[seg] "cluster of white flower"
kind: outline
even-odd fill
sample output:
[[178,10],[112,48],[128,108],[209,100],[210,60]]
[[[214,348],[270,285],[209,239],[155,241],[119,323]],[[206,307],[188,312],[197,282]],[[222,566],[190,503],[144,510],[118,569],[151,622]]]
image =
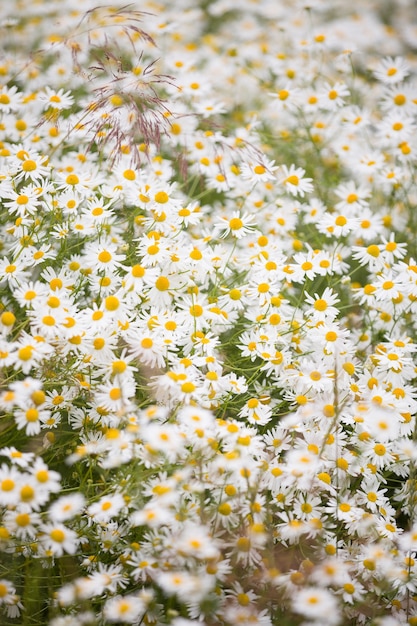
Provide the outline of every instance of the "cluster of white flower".
[[89,0],[21,0],[0,5],[0,412],[0,549],[2,553],[0,604],[5,620],[52,626],[105,626],[109,624],[260,626],[417,625],[416,411],[417,291],[417,68],[411,0],[396,3],[284,0],[143,1],[141,7]]

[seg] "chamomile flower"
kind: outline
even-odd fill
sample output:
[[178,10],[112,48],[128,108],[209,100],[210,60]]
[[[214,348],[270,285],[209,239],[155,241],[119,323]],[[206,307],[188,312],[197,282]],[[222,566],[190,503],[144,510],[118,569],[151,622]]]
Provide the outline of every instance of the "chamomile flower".
[[372,271],[378,271],[382,270],[385,264],[384,258],[381,249],[381,245],[375,244],[371,244],[365,247],[363,246],[353,246],[352,249],[353,254],[352,255],[353,258],[359,261],[360,265],[368,267]]
[[219,550],[214,540],[203,526],[197,525],[190,522],[187,522],[181,530],[180,534],[176,538],[176,550],[182,555],[195,558],[200,560],[213,559],[217,559],[219,556]]
[[148,424],[143,433],[143,438],[147,446],[152,451],[156,451],[163,454],[172,459],[177,458],[177,456],[181,451],[184,444],[184,440],[177,427],[173,424],[167,424],[163,425],[157,424]]
[[38,532],[38,527],[41,522],[41,517],[38,513],[31,510],[32,509],[25,504],[18,507],[18,508],[12,511],[6,511],[3,522],[5,527],[15,536],[21,540],[33,540]]
[[322,295],[315,294],[314,297],[306,293],[305,300],[307,305],[312,305],[306,310],[306,315],[311,317],[313,321],[321,321],[319,320],[333,321],[338,314],[338,310],[334,305],[338,303],[339,299],[336,293],[330,288],[327,286]]
[[4,201],[4,205],[11,214],[15,214],[20,217],[24,217],[27,215],[33,215],[41,207],[39,196],[40,198],[40,192],[39,187],[35,187],[34,185],[27,185],[19,190],[19,193],[12,189],[11,188],[6,197],[9,198]]
[[16,590],[12,583],[6,579],[0,579],[0,606],[4,605],[7,615],[13,618],[19,617],[20,613],[23,608],[23,606],[20,600],[20,596],[16,594]]
[[385,110],[400,110],[408,114],[412,114],[416,109],[416,105],[414,96],[415,92],[414,86],[410,85],[400,85],[387,88],[387,89],[381,100],[381,108]]
[[186,601],[191,597],[197,601],[201,600],[214,588],[214,578],[202,570],[195,574],[182,570],[162,572],[158,575],[158,584],[168,596],[176,595],[181,600]]
[[342,82],[337,82],[332,85],[328,83],[325,83],[319,95],[320,107],[326,110],[334,111],[341,107],[345,104],[345,98],[348,97],[350,93],[347,85]]
[[33,181],[34,183],[41,184],[44,179],[47,179],[50,173],[51,167],[48,162],[48,157],[33,151],[31,153],[23,149],[22,150],[18,150],[15,156],[15,164],[18,169],[15,179],[16,182],[25,181]]
[[10,461],[12,464],[24,469],[28,467],[34,457],[34,454],[29,452],[22,452],[18,450],[13,446],[11,447],[0,448],[0,455],[10,459]]
[[97,502],[90,505],[87,509],[87,514],[91,519],[93,521],[99,524],[105,524],[118,515],[125,505],[125,501],[122,495],[116,493],[108,496],[104,496]]
[[22,258],[18,258],[14,260],[4,257],[0,261],[0,284],[4,284],[6,283],[15,287],[19,286],[29,278],[29,273],[26,264]]
[[134,397],[135,389],[134,384],[129,380],[124,378],[123,380],[114,381],[105,383],[99,386],[95,395],[96,400],[99,405],[105,409],[116,412],[121,411],[127,411],[130,406],[130,398]]
[[368,199],[370,195],[370,189],[364,185],[358,186],[351,181],[347,183],[340,185],[335,189],[335,193],[340,199],[340,201],[336,203],[335,208],[341,212],[348,210],[359,211],[368,206]]
[[0,110],[4,113],[8,113],[19,108],[22,100],[22,94],[15,85],[9,87],[2,85],[0,93]]
[[65,554],[75,554],[78,548],[79,538],[76,532],[60,523],[49,523],[40,525],[40,541],[46,556],[53,556],[60,557]]
[[99,242],[100,244],[95,243],[86,246],[84,257],[84,262],[87,267],[94,271],[102,271],[111,272],[120,267],[125,258],[124,255],[117,253],[117,245],[111,241],[107,240]]
[[28,374],[32,368],[38,364],[48,355],[53,351],[52,346],[45,342],[44,338],[38,336],[32,337],[23,333],[16,345],[16,351],[14,355],[14,365],[15,369],[20,369],[23,373]]
[[274,160],[269,161],[267,160],[251,163],[244,163],[240,166],[242,178],[250,181],[250,183],[255,184],[258,182],[265,182],[276,179],[274,173],[278,168]]
[[392,265],[396,261],[403,258],[406,254],[407,250],[407,245],[402,242],[395,242],[395,234],[391,233],[388,241],[383,235],[381,238],[382,242],[381,247],[382,254],[384,259],[387,264]]
[[402,286],[398,284],[398,281],[395,281],[393,276],[391,272],[387,272],[384,274],[380,274],[379,278],[374,282],[375,290],[374,296],[376,300],[382,301],[386,301],[394,299],[400,296]]
[[6,464],[2,464],[0,468],[0,502],[2,506],[6,506],[10,505],[15,506],[19,503],[19,491],[24,478],[17,468],[7,466]]
[[152,368],[157,368],[162,367],[165,365],[167,353],[167,346],[163,338],[156,332],[143,330],[139,330],[132,328],[127,333],[126,338],[129,348],[129,355],[140,359],[143,364],[148,365]]
[[146,610],[146,606],[141,598],[135,595],[125,594],[122,596],[116,596],[107,600],[104,606],[103,613],[107,622],[112,623],[119,623],[136,624],[140,621]]
[[312,178],[304,178],[305,170],[292,164],[289,168],[285,165],[281,166],[278,174],[278,182],[283,185],[284,189],[294,196],[299,195],[302,197],[307,193],[313,192]]
[[56,90],[49,88],[51,87],[45,86],[44,91],[39,94],[39,101],[44,103],[45,108],[49,108],[59,110],[70,108],[74,104],[74,99],[70,92],[64,92],[63,88]]
[[378,64],[373,71],[376,78],[384,84],[394,84],[402,82],[407,76],[410,70],[409,65],[404,58],[399,56],[395,57],[389,57],[389,56],[382,59]]
[[17,410],[15,413],[15,422],[18,430],[24,429],[27,435],[31,436],[39,433],[43,424],[45,424],[50,417],[50,412],[47,410],[42,410],[35,406],[29,406],[23,410]]
[[293,610],[314,622],[328,626],[339,624],[340,618],[338,603],[335,597],[327,589],[323,589],[319,587],[306,587],[296,592],[292,599]]
[[239,211],[233,211],[231,217],[226,217],[222,216],[215,226],[221,238],[225,238],[230,235],[238,239],[248,235],[256,229],[256,224],[253,220],[253,216],[247,213],[240,214],[242,213]]
[[271,420],[272,416],[272,409],[269,405],[265,404],[259,399],[255,397],[253,397],[248,400],[240,411],[239,416],[247,419],[250,424],[262,426],[266,424]]
[[85,499],[83,495],[79,493],[74,493],[74,494],[62,496],[51,505],[48,510],[48,516],[52,522],[64,522],[79,514],[83,510],[85,503]]
[[355,217],[350,210],[345,212],[341,212],[327,213],[317,226],[319,231],[329,237],[344,237],[357,228],[360,222],[359,218]]

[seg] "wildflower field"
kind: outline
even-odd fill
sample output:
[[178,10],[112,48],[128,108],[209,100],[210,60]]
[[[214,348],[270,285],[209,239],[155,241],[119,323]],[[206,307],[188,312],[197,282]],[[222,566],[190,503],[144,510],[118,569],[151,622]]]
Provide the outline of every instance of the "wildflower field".
[[414,0],[138,0],[128,4],[91,0],[2,0],[0,7],[0,620],[1,626],[105,626],[109,624],[156,626],[386,626],[417,625],[417,27]]

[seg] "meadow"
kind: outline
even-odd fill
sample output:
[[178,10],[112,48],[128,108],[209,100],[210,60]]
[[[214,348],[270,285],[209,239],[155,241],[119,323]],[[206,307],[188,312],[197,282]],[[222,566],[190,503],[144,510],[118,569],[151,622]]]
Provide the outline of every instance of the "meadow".
[[127,4],[90,0],[20,0],[0,2],[0,623],[9,626],[193,626],[417,626],[417,431],[417,34],[412,0],[174,0],[147,0]]

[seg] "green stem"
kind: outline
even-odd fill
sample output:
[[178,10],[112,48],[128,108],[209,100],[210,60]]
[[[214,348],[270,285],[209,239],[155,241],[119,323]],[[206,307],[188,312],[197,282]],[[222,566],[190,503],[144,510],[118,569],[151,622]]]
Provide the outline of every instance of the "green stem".
[[28,558],[25,563],[24,576],[24,586],[22,598],[22,602],[24,607],[24,612],[22,615],[22,626],[40,626],[45,623],[45,614],[46,604],[44,594],[45,577],[48,571],[43,568],[40,560],[36,558]]

